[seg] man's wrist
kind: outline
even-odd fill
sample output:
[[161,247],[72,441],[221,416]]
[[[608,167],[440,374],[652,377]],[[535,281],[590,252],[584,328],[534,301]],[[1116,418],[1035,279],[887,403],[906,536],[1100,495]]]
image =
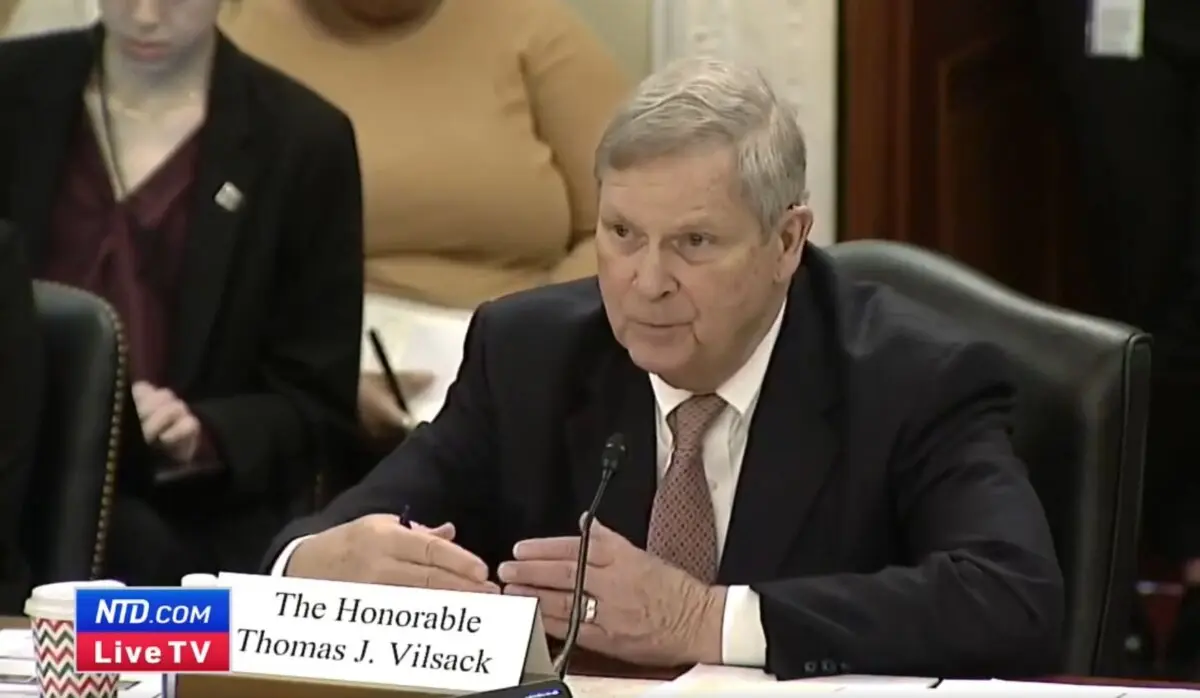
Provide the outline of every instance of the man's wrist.
[[687,663],[694,664],[722,664],[723,627],[727,588],[723,586],[707,586],[702,588],[702,593],[697,600],[699,607],[694,614],[696,625],[691,633],[692,649],[688,654]]

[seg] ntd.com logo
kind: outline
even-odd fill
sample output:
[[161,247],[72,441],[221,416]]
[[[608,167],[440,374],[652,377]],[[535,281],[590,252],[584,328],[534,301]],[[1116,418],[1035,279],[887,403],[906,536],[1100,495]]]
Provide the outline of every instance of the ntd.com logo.
[[75,625],[75,647],[76,667],[78,672],[152,672],[156,673],[225,672],[230,668],[230,593],[229,589],[157,588],[82,588],[76,591]]

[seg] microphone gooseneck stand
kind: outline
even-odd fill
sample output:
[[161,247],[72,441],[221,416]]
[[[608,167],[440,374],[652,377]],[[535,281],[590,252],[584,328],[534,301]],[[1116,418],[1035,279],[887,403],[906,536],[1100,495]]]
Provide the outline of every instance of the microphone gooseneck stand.
[[576,645],[582,621],[588,552],[592,525],[609,483],[625,456],[625,446],[623,434],[615,433],[606,441],[601,460],[601,477],[592,501],[581,522],[581,535],[576,574],[573,585],[569,624],[562,648],[554,663],[555,678],[499,689],[471,694],[478,698],[571,698],[571,693],[565,682],[565,677],[571,655]]

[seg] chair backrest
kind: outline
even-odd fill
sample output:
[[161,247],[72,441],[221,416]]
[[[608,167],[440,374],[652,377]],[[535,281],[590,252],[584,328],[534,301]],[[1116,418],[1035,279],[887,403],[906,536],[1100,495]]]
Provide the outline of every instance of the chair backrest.
[[872,240],[835,244],[829,250],[838,268],[853,280],[880,283],[947,316],[1007,352],[1016,376],[1018,393],[1013,440],[1047,512],[1065,579],[1067,601],[1062,672],[1077,675],[1111,675],[1120,665],[1134,595],[1136,553],[1150,384],[1150,337],[1132,327],[1066,310],[1028,298],[942,255],[902,243]]
[[31,489],[34,505],[26,508],[22,534],[24,546],[30,558],[34,583],[95,578],[102,574],[108,525],[116,483],[118,451],[121,442],[122,412],[127,391],[126,347],[121,324],[114,310],[102,299],[84,291],[54,283],[37,281],[33,287],[46,358],[46,392]]

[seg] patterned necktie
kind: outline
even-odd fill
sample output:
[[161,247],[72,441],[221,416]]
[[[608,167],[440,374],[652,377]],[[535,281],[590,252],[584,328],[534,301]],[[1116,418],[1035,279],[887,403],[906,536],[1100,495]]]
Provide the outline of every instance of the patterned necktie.
[[689,398],[668,415],[667,421],[673,435],[674,449],[667,469],[656,491],[650,519],[647,550],[705,583],[711,583],[716,577],[718,556],[715,517],[703,459],[703,442],[705,434],[727,404],[718,395],[702,395]]

